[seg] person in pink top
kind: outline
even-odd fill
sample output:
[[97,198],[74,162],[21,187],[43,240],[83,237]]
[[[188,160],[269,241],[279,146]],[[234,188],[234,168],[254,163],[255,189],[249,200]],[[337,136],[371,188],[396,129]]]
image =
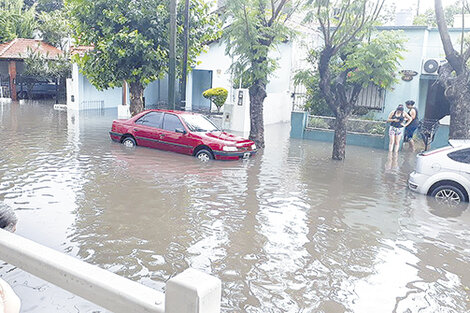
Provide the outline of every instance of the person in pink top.
[[[19,298],[7,282],[0,278],[0,313],[19,313],[20,311],[21,303]],[[0,228],[12,232],[16,231],[17,218],[13,210],[0,206]]]

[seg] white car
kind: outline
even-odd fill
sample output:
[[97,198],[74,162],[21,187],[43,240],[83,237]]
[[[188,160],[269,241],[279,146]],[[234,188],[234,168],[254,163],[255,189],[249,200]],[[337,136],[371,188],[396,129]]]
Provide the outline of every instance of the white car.
[[410,174],[408,184],[409,188],[414,191],[434,197],[436,200],[451,203],[459,203],[463,201],[469,201],[470,189],[470,140],[449,140],[450,145],[443,148],[418,154],[415,171]]

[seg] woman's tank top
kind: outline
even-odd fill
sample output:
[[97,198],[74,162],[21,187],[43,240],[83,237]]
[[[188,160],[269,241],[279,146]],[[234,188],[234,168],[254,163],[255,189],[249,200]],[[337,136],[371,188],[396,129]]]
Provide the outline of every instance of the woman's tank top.
[[418,116],[418,112],[417,108],[414,108],[414,107],[408,111],[408,113],[411,117],[411,110],[413,110],[414,109],[416,114],[415,117],[409,125],[410,126],[418,126],[419,122]]
[[395,111],[391,119],[397,119],[400,121],[398,122],[391,122],[391,124],[390,124],[392,127],[401,128],[403,127],[404,115],[398,116],[396,115],[397,111]]

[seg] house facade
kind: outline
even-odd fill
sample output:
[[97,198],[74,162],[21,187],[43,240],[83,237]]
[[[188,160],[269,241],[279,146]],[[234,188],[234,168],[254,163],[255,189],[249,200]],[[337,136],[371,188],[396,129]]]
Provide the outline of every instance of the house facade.
[[17,38],[12,41],[0,44],[0,98],[10,98],[14,101],[18,100],[18,94],[20,90],[18,90],[17,77],[23,73],[25,69],[24,59],[27,57],[30,52],[38,53],[49,59],[55,59],[64,52],[61,50],[42,41],[34,39]]
[[[386,26],[377,28],[377,31],[400,31],[407,40],[405,46],[406,50],[403,54],[403,58],[400,62],[397,75],[399,79],[398,83],[389,90],[378,92],[370,87],[362,93],[358,105],[362,107],[372,108],[367,116],[377,121],[386,121],[389,115],[399,104],[403,104],[408,100],[414,100],[419,119],[427,125],[438,125],[431,148],[441,147],[447,144],[449,129],[449,103],[444,95],[444,88],[437,82],[438,69],[446,60],[438,29],[424,26]],[[295,138],[305,138],[326,141],[333,141],[333,134],[331,130],[320,131],[309,126],[308,113],[294,112],[292,116],[292,129],[291,136]],[[382,134],[361,137],[356,134],[350,134],[351,144],[381,148],[388,148],[388,137],[386,131]],[[450,28],[449,33],[456,48],[460,46],[460,40],[462,33],[462,28]],[[464,33],[469,33],[470,29],[463,29]]]
[[[214,42],[208,46],[207,51],[200,55],[197,60],[197,64],[187,75],[185,110],[191,111],[206,112],[216,111],[216,107],[207,99],[202,96],[203,92],[209,88],[220,87],[226,88],[229,92],[226,104],[221,111],[224,112],[224,127],[232,130],[249,131],[249,111],[248,90],[239,88],[233,85],[233,81],[229,69],[233,61],[231,57],[225,54],[225,42]],[[296,51],[300,50],[295,41],[288,41],[276,47],[278,48],[271,53],[278,61],[279,66],[270,78],[270,82],[267,86],[267,97],[264,104],[264,114],[265,124],[271,124],[281,122],[289,122],[292,108],[293,77],[295,73],[298,56]],[[129,116],[129,92],[127,86],[98,91],[79,70],[78,66],[74,63],[72,73],[72,78],[67,81],[67,108],[73,110],[102,109],[118,108],[120,118]],[[145,108],[159,108],[168,106],[168,80],[167,77],[150,83],[145,89],[144,94]]]

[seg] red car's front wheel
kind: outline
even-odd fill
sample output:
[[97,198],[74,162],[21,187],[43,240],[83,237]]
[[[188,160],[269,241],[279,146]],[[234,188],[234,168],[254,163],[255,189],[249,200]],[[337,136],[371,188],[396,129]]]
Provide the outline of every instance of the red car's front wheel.
[[199,151],[198,151],[195,156],[201,161],[206,162],[214,158],[211,152],[207,150],[203,149]]

